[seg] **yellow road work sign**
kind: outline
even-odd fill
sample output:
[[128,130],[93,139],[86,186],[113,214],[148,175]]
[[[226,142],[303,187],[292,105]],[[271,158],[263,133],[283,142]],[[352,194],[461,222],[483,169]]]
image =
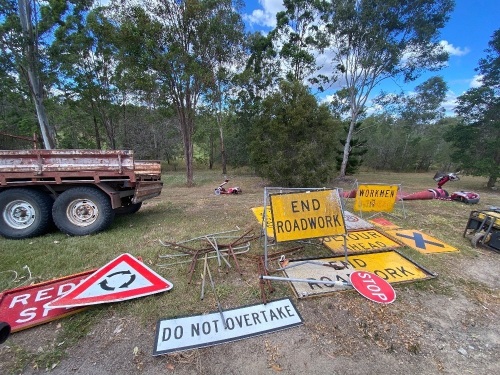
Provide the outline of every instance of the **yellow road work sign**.
[[453,252],[459,250],[441,241],[419,231],[415,230],[391,230],[386,232],[387,234],[393,237],[393,238],[402,242],[408,246],[420,252],[425,253],[430,253]]
[[[357,231],[353,232],[348,232],[346,239],[348,253],[360,253],[384,250],[396,248],[401,246],[400,244],[376,230],[372,229],[372,230]],[[334,253],[337,252],[344,253],[344,240],[343,236],[337,236],[325,238],[323,242],[325,246],[332,250]]]
[[[345,224],[347,231],[361,230],[368,229],[372,229],[373,225],[370,223],[347,211],[344,211],[344,218]],[[273,227],[272,220],[272,215],[270,207],[268,205],[266,212],[266,217],[267,225],[266,225],[268,237],[274,237]],[[264,209],[261,205],[260,207],[252,207],[251,209],[259,224],[263,225],[263,219]],[[396,227],[392,229],[396,229],[400,227]]]
[[339,235],[346,233],[345,223],[339,195],[337,190],[331,189],[299,193],[275,194],[270,196],[271,208],[274,232],[274,237],[277,242]]
[[[385,251],[377,253],[350,255],[346,264],[344,256],[303,261],[297,260],[289,261],[288,267],[284,272],[287,277],[293,279],[307,279],[311,282],[291,282],[293,288],[299,298],[328,293],[352,288],[351,286],[338,284],[341,282],[348,282],[350,273],[355,270],[361,270],[371,272],[377,275],[392,284],[394,283],[414,281],[436,277],[434,275],[402,255],[395,251]],[[332,284],[317,283],[316,280],[325,281],[332,281]],[[337,269],[343,267],[343,269]]]
[[[268,206],[266,210],[266,229],[267,237],[274,237],[272,220],[272,216],[270,207]],[[255,207],[251,208],[252,211],[256,218],[259,223],[263,226],[264,214],[264,207],[260,206],[262,207]]]
[[397,199],[397,194],[399,185],[364,184],[360,184],[357,190],[354,205],[354,211],[370,212],[372,211],[381,212],[392,212]]

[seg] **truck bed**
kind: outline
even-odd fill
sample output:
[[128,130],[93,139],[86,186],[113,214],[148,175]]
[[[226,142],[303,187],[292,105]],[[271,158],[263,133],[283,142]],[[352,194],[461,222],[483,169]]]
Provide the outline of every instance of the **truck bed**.
[[115,181],[126,181],[133,183],[140,181],[155,181],[161,179],[161,166],[159,161],[134,161],[132,150],[0,150],[0,186],[22,185],[27,183],[32,185],[45,184],[62,184],[88,181],[92,183],[97,183]]

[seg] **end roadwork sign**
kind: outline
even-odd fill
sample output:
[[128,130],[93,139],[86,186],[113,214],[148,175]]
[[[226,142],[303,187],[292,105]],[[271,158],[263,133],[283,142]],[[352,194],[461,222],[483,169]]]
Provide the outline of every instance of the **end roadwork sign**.
[[277,242],[342,235],[347,233],[340,198],[337,190],[330,189],[298,193],[276,194],[270,196],[273,223],[275,238]]

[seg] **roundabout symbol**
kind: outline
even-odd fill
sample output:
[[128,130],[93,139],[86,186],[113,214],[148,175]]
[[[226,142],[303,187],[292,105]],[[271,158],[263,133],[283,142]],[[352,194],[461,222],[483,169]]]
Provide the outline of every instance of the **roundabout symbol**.
[[[115,272],[106,276],[106,279],[102,280],[99,284],[100,286],[103,290],[112,291],[118,288],[120,289],[124,289],[129,287],[134,281],[136,279],[136,275],[132,274],[130,270],[126,270],[128,271],[121,271]],[[108,283],[108,279],[110,279],[117,275],[130,275],[128,280],[127,280],[121,285],[117,287],[110,286]],[[119,276],[118,278],[115,277],[115,281],[123,279],[124,278]],[[113,285],[113,283],[110,284]]]

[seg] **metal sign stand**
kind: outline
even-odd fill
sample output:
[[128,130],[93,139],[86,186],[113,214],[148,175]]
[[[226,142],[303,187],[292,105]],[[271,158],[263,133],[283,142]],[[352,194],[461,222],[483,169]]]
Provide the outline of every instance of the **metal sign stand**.
[[[263,225],[265,226],[267,222],[267,215],[268,199],[272,194],[297,193],[301,192],[306,193],[316,191],[334,190],[337,193],[339,206],[339,211],[342,217],[342,223],[344,226],[344,233],[340,234],[343,238],[344,246],[344,251],[345,261],[348,262],[347,247],[347,231],[345,227],[343,204],[339,194],[339,189],[313,188],[293,188],[271,187],[264,187],[264,198]],[[293,265],[289,266],[286,265],[272,270],[269,269],[269,254],[268,250],[269,246],[269,239],[266,228],[264,226],[264,267],[266,274],[259,275],[261,280],[291,281],[298,282],[311,282],[310,279],[292,279],[285,277],[269,276],[267,272],[283,271],[291,267],[297,266],[301,264],[310,263],[315,263],[311,260],[305,260]],[[315,283],[332,284],[334,283],[331,281],[315,280]],[[275,235],[274,241],[277,246],[279,242]],[[273,228],[274,226],[274,216],[273,219]],[[345,283],[336,283],[346,285]]]

